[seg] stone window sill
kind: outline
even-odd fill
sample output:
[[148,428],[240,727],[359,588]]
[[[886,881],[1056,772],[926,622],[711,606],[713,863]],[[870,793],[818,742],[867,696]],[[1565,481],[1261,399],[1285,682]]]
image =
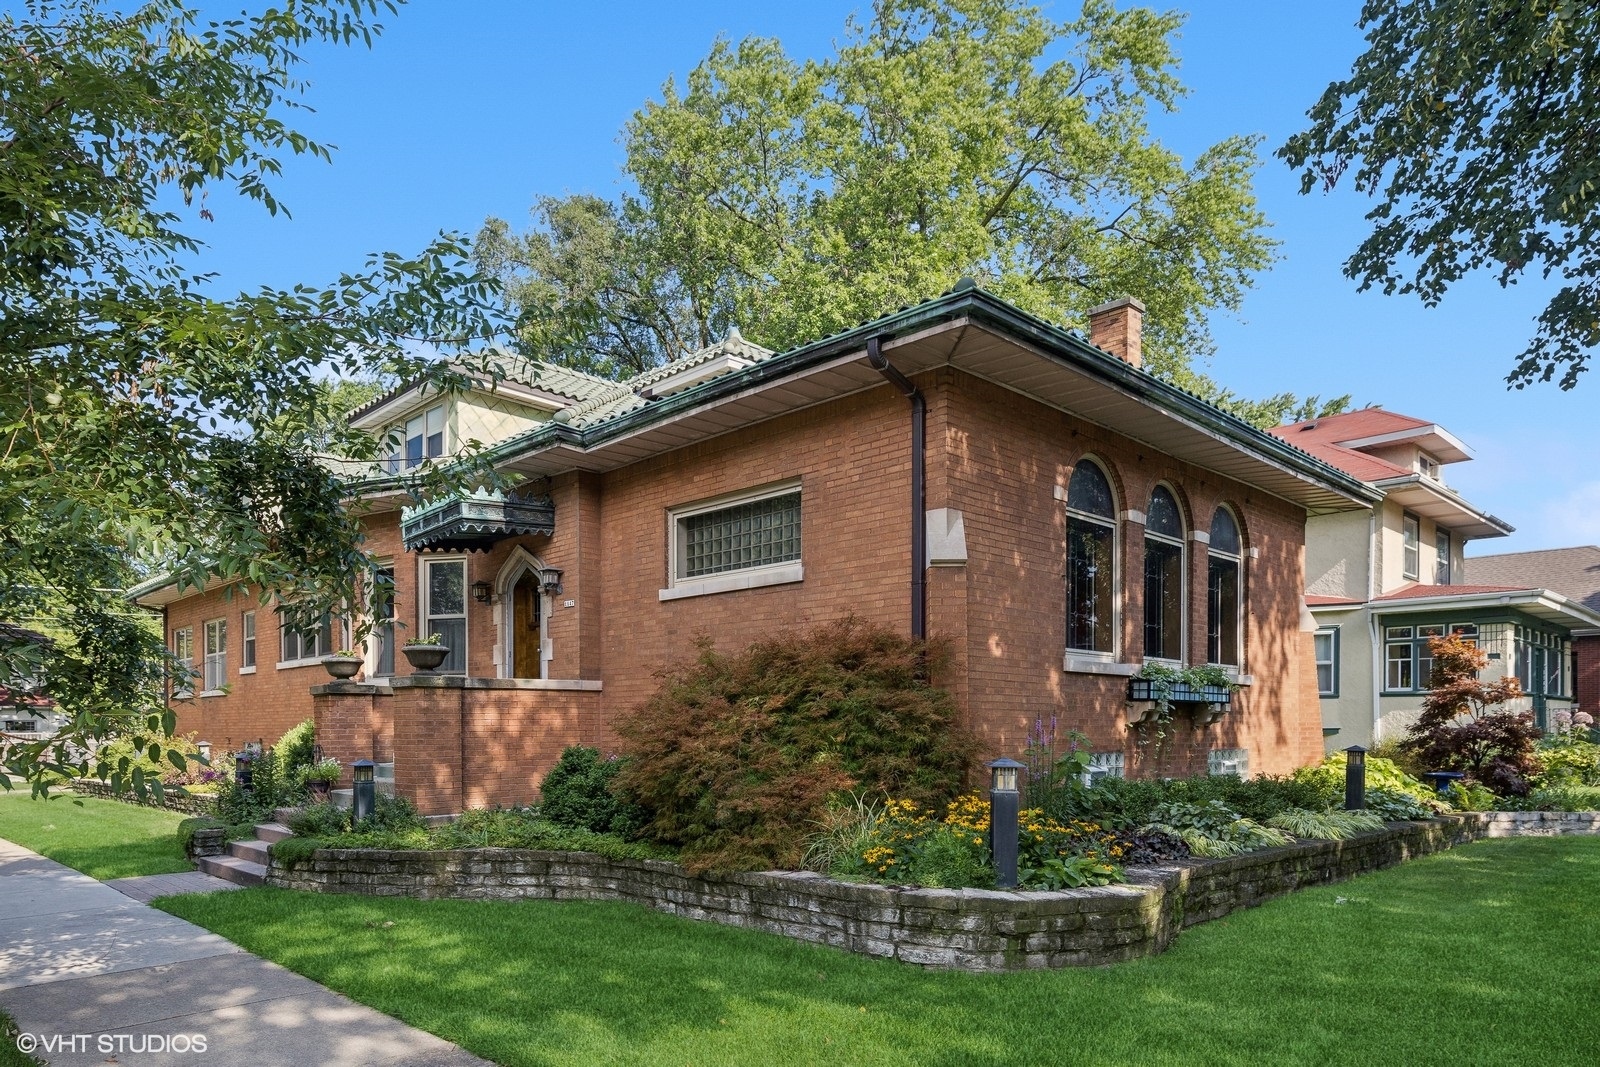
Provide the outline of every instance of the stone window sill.
[[799,562],[750,572],[726,574],[676,585],[659,591],[658,598],[661,602],[692,597],[760,588],[782,584],[795,583],[803,580],[803,565]]

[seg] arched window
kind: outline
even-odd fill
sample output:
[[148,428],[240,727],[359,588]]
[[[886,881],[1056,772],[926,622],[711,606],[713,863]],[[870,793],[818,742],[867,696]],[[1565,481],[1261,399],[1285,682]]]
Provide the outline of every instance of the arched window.
[[1212,522],[1208,558],[1207,656],[1210,663],[1233,666],[1240,666],[1242,585],[1242,541],[1236,520],[1225,507],[1218,507]]
[[1178,505],[1170,490],[1158,485],[1150,498],[1145,530],[1144,583],[1144,655],[1148,658],[1178,660],[1183,659],[1184,575],[1184,525]]
[[1068,567],[1067,572],[1067,648],[1111,654],[1115,648],[1115,502],[1106,473],[1092,460],[1085,459],[1076,465],[1069,484],[1067,498]]

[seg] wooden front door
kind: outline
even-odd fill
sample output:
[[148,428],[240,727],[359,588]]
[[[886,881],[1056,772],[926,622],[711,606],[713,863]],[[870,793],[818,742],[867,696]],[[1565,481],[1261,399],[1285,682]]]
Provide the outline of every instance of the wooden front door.
[[536,679],[541,677],[541,622],[540,583],[532,572],[524,572],[513,587],[512,636],[511,640],[513,677]]

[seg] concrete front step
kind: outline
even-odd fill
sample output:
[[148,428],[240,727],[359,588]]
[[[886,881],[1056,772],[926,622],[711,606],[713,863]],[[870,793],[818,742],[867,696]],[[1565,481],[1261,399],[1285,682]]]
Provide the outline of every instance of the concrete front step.
[[229,855],[200,857],[197,862],[202,872],[242,886],[256,886],[265,884],[267,869],[264,864]]
[[256,825],[256,836],[258,840],[269,843],[275,843],[293,836],[293,832],[281,822],[272,822]]
[[255,840],[231,841],[228,845],[228,854],[236,858],[251,861],[265,866],[269,861],[269,842],[257,839]]

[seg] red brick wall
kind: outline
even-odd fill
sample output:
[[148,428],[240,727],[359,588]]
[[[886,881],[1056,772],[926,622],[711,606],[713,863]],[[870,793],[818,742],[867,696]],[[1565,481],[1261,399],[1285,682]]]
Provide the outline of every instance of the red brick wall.
[[[918,379],[928,398],[928,508],[957,507],[964,515],[969,561],[928,575],[929,630],[953,637],[956,652],[945,676],[985,743],[985,756],[1020,754],[1031,721],[1052,716],[1089,736],[1096,750],[1121,750],[1131,774],[1203,772],[1211,748],[1249,748],[1254,773],[1280,773],[1320,757],[1322,747],[1309,636],[1300,632],[1304,518],[1300,509],[948,368]],[[549,677],[603,681],[603,693],[507,689],[411,688],[377,702],[392,705],[397,779],[436,805],[523,802],[537,777],[569,740],[612,747],[607,722],[654,690],[656,669],[693,655],[697,634],[710,634],[722,648],[739,647],[756,635],[854,614],[904,630],[909,625],[910,431],[907,401],[885,385],[603,474],[573,474],[552,480],[557,533],[519,541],[545,565],[562,569],[564,587],[545,623],[554,645]],[[1122,510],[1144,510],[1156,482],[1175,488],[1190,528],[1208,529],[1215,507],[1226,501],[1239,517],[1247,548],[1245,670],[1255,680],[1219,725],[1194,731],[1183,716],[1165,759],[1135,745],[1125,725],[1125,677],[1064,672],[1065,513],[1054,488],[1067,485],[1074,464],[1091,452],[1108,467]],[[657,595],[668,583],[668,514],[674,507],[791,478],[801,483],[804,582],[664,601]],[[275,735],[310,713],[309,686],[326,680],[315,668],[275,671],[276,629],[260,614],[263,655],[255,684],[204,702],[217,745]],[[1121,522],[1121,662],[1142,658],[1142,526]],[[397,555],[397,615],[407,634],[418,633],[417,558],[398,555],[397,514],[371,518],[369,548]],[[1191,662],[1205,659],[1205,545],[1189,542],[1188,644]],[[469,674],[494,677],[497,604],[469,603]],[[515,545],[509,541],[468,557],[468,580],[496,582]],[[188,598],[173,617],[205,618],[209,598]]]
[[[930,420],[930,454],[943,470],[930,480],[929,508],[956,507],[963,512],[969,558],[964,602],[966,678],[973,721],[993,754],[1019,755],[1034,719],[1057,717],[1062,729],[1085,732],[1096,750],[1123,751],[1129,774],[1204,773],[1211,748],[1249,748],[1253,773],[1281,773],[1321,757],[1322,744],[1314,687],[1307,702],[1305,676],[1311,668],[1310,641],[1298,630],[1302,594],[1304,515],[1298,508],[956,371],[942,371],[922,383],[938,397],[939,418]],[[1165,759],[1136,745],[1124,719],[1125,678],[1065,672],[1065,511],[1054,490],[1068,484],[1074,464],[1091,453],[1109,470],[1120,511],[1146,511],[1152,489],[1161,481],[1176,489],[1188,528],[1208,531],[1216,506],[1227,502],[1240,520],[1246,545],[1260,556],[1245,561],[1245,672],[1255,678],[1219,725],[1194,731],[1182,715]],[[1134,663],[1142,660],[1143,526],[1121,521],[1120,661]],[[1205,662],[1206,546],[1189,541],[1189,661]],[[947,630],[947,621],[936,610],[930,626]],[[944,585],[960,581],[954,569]]]
[[1600,636],[1579,637],[1574,641],[1573,652],[1575,671],[1575,695],[1579,708],[1600,719]]

